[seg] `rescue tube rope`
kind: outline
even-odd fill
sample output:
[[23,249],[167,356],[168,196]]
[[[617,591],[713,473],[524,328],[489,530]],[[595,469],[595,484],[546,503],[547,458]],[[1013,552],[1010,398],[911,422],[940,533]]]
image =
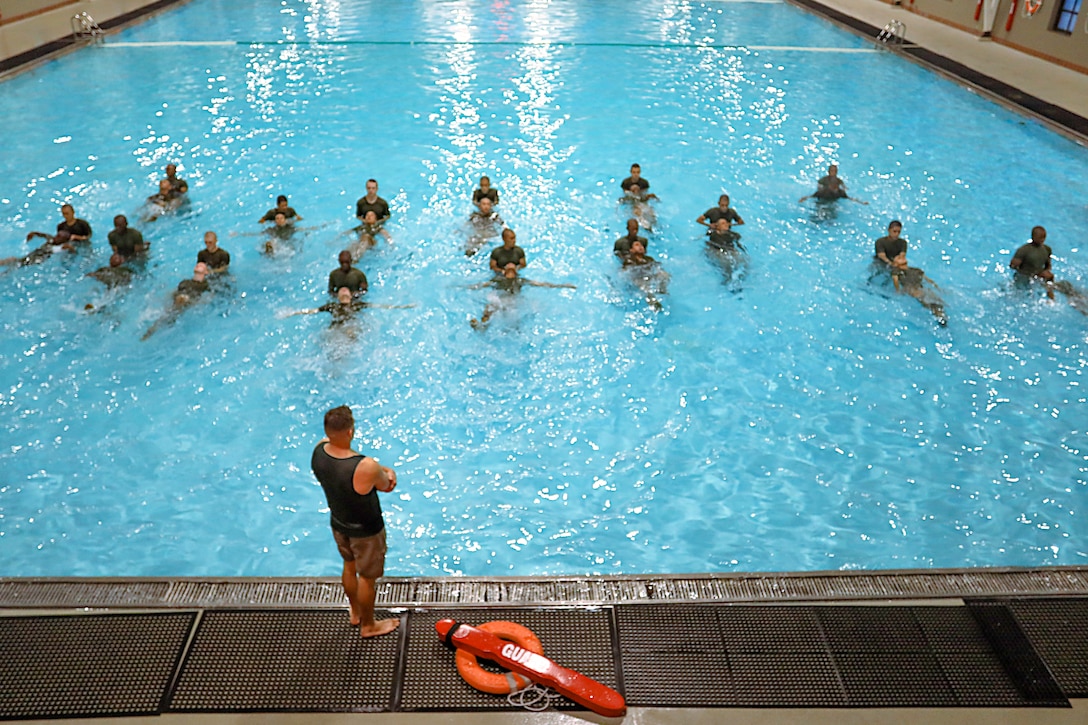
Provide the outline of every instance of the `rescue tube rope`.
[[549,688],[534,683],[529,686],[516,692],[512,692],[507,695],[507,702],[513,706],[520,707],[532,712],[542,712],[547,710],[559,701],[563,699],[562,695]]
[[[486,670],[480,665],[476,656],[462,649],[458,649],[455,658],[457,670],[466,683],[479,691],[499,695],[509,695],[529,688],[533,683],[528,677],[514,672],[494,673]],[[478,629],[488,632],[503,640],[512,642],[523,649],[538,655],[544,655],[542,642],[530,629],[513,622],[497,620],[479,625]],[[448,644],[456,627],[447,634],[446,639]]]
[[1023,9],[1023,15],[1026,17],[1033,17],[1042,7],[1044,0],[1026,0]]

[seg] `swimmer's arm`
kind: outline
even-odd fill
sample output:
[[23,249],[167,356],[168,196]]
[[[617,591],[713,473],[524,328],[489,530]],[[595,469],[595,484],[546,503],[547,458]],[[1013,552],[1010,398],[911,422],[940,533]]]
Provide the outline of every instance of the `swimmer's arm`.
[[1014,270],[1018,270],[1022,264],[1023,258],[1018,252],[1012,259],[1009,266]]
[[356,466],[353,476],[353,490],[360,495],[365,495],[376,489],[382,492],[391,492],[396,484],[396,473],[388,467],[380,466],[374,458],[366,457]]
[[317,308],[313,308],[311,309],[306,309],[300,310],[283,315],[283,318],[285,318],[303,315],[309,315],[316,314],[321,311]]
[[923,279],[931,284],[934,288],[939,289],[940,289],[939,285],[933,280],[927,276],[923,274]]
[[533,286],[549,288],[559,288],[576,289],[575,285],[567,283],[555,283],[541,282],[523,278],[524,282]]
[[491,258],[489,266],[492,271],[497,274],[501,271],[496,262],[494,258]]
[[493,285],[493,280],[488,280],[483,282],[477,283],[469,286],[468,289],[481,289],[481,288]]
[[733,226],[744,225],[745,223],[743,219],[744,218],[741,218],[739,214],[736,214],[735,219],[732,223]]
[[229,267],[229,262],[219,267],[209,268],[208,273],[211,274],[219,274],[227,271]]
[[179,179],[179,182],[176,191],[181,194],[187,193],[189,188],[187,182]]
[[892,275],[892,280],[895,288],[897,292],[901,291],[900,288],[900,282],[899,275]]
[[34,231],[27,234],[26,241],[30,241],[32,239],[36,237],[40,237],[51,241],[54,236],[40,232]]
[[701,214],[696,220],[697,223],[710,228],[710,223],[706,221],[707,217],[705,215]]
[[889,260],[885,252],[881,251],[876,254],[877,259],[878,259],[884,263],[889,266],[893,266],[892,260]]

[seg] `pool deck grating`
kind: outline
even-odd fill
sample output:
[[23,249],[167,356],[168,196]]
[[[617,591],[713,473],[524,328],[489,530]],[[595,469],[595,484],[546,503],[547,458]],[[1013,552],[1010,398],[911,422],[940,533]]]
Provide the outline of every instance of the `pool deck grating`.
[[[1053,600],[984,599],[953,607],[939,604],[679,604],[478,608],[422,607],[379,615],[400,617],[398,633],[363,641],[349,624],[346,610],[229,608],[135,613],[54,612],[0,615],[0,719],[231,713],[427,713],[516,711],[516,705],[472,689],[458,676],[453,651],[438,638],[434,624],[443,617],[474,625],[501,619],[527,626],[541,638],[547,656],[621,692],[631,708],[873,708],[902,707],[1067,709],[1082,680],[1059,677],[1071,652],[1079,658],[1080,633],[1088,630],[1088,598]],[[563,698],[551,705],[562,712],[581,708]]]

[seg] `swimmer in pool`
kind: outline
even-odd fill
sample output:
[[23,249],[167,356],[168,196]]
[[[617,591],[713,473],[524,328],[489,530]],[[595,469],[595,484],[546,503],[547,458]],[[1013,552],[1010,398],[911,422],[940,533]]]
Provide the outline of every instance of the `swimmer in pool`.
[[1017,272],[1015,278],[1018,284],[1028,284],[1037,279],[1044,284],[1048,298],[1055,299],[1055,290],[1067,296],[1070,305],[1083,314],[1088,315],[1088,297],[1066,280],[1057,281],[1052,271],[1052,250],[1045,242],[1048,234],[1043,226],[1034,226],[1031,233],[1031,241],[1017,249],[1009,266]]
[[282,213],[289,224],[293,224],[298,221],[302,221],[302,217],[289,205],[287,196],[283,195],[279,195],[276,200],[276,207],[269,210],[259,219],[259,223],[274,222],[277,214]]
[[667,293],[668,274],[657,261],[645,254],[645,246],[639,241],[632,243],[628,256],[623,259],[623,269],[627,271],[634,284],[644,293],[647,301],[653,309],[658,310],[663,308],[658,296]]
[[360,270],[352,266],[353,258],[350,250],[342,250],[338,256],[339,267],[331,272],[329,276],[328,287],[329,294],[337,294],[339,289],[348,288],[356,296],[366,293],[368,289],[368,283],[365,274]]
[[388,203],[383,199],[377,195],[378,185],[377,181],[373,178],[366,181],[366,195],[358,200],[356,206],[356,218],[361,222],[365,222],[365,218],[367,210],[373,210],[376,215],[378,224],[383,225],[390,217],[390,213]]
[[837,164],[830,164],[827,175],[818,179],[816,191],[812,194],[805,196],[800,199],[801,204],[811,197],[823,202],[834,201],[841,198],[845,198],[865,205],[869,203],[849,196],[845,182],[838,175],[838,168]]
[[[175,164],[171,163],[166,165],[164,170],[166,175],[164,180],[169,182],[173,193],[180,196],[186,194],[189,189],[187,182],[177,176],[177,168]],[[160,184],[160,192],[163,191]]]
[[110,257],[108,266],[104,266],[86,275],[103,283],[109,288],[113,288],[126,285],[130,283],[134,274],[133,271],[124,265],[125,257],[116,252]]
[[621,189],[625,194],[630,191],[630,187],[634,184],[638,186],[641,193],[645,193],[650,187],[650,182],[641,176],[641,166],[636,163],[631,165],[630,170],[630,176],[623,179],[620,183]]
[[518,270],[526,267],[527,262],[524,250],[516,244],[516,232],[507,226],[502,232],[503,245],[492,250],[490,257],[489,266],[494,273],[499,274],[510,264],[514,264]]
[[203,295],[211,289],[206,277],[210,273],[206,263],[198,262],[194,268],[192,278],[184,280],[179,283],[173,295],[172,305],[144,334],[141,339],[146,340],[162,327],[173,323],[184,310],[194,304]]
[[71,242],[89,242],[92,235],[92,230],[90,224],[84,219],[76,218],[72,204],[64,204],[61,208],[63,221],[57,224],[57,232],[65,231],[69,234]]
[[285,212],[279,211],[274,216],[274,224],[266,229],[265,233],[267,237],[262,248],[265,254],[274,254],[279,248],[281,244],[288,244],[292,238],[296,230],[294,226],[288,222]]
[[217,237],[216,233],[212,231],[208,231],[204,235],[203,239],[205,244],[205,249],[200,251],[197,256],[197,261],[203,263],[207,266],[206,273],[210,275],[220,274],[228,270],[230,263],[230,254],[225,250],[218,246]]
[[479,187],[473,192],[472,201],[479,209],[480,201],[485,198],[489,199],[493,207],[499,203],[499,195],[496,189],[491,186],[489,176],[481,176],[479,183]]
[[639,227],[639,221],[633,218],[631,218],[626,221],[627,233],[625,236],[619,238],[614,242],[613,253],[622,260],[627,257],[630,251],[631,244],[637,241],[642,244],[644,251],[648,246],[648,242],[646,238],[638,235]]
[[28,266],[40,264],[50,257],[57,250],[74,251],[68,231],[58,231],[54,236],[41,232],[31,232],[26,235],[26,242],[38,236],[46,240],[44,244],[22,257],[17,256],[0,259],[0,266]]
[[716,250],[729,253],[737,253],[746,251],[740,241],[741,235],[732,230],[732,225],[728,218],[722,216],[713,224],[707,235],[707,245]]
[[1031,231],[1031,241],[1017,249],[1009,265],[1016,273],[1016,280],[1027,281],[1038,279],[1044,283],[1049,298],[1054,299],[1054,277],[1051,267],[1052,250],[1045,242],[1047,234],[1045,228],[1041,226],[1034,226]]
[[892,274],[892,278],[896,291],[913,297],[931,312],[941,326],[946,326],[948,321],[943,301],[933,290],[939,288],[934,281],[924,274],[922,269],[907,266],[905,252],[892,259],[892,266],[895,270]]
[[374,209],[368,209],[364,214],[362,223],[351,231],[357,233],[357,239],[350,249],[354,261],[358,260],[366,250],[376,245],[376,239],[378,235],[383,236],[388,243],[392,243],[392,237],[379,221],[377,213]]
[[718,206],[707,210],[695,220],[697,223],[712,228],[714,223],[720,218],[724,217],[730,221],[731,225],[739,226],[744,224],[744,220],[740,216],[730,205],[730,197],[726,194],[722,194],[719,198]]
[[184,195],[174,191],[169,179],[162,179],[159,183],[159,192],[148,197],[146,201],[146,208],[143,218],[144,222],[153,222],[163,215],[178,209],[184,201]]
[[123,215],[116,215],[114,219],[115,228],[108,235],[108,240],[114,254],[118,254],[126,260],[146,251],[149,247],[138,230],[129,227],[127,217]]
[[[515,295],[519,293],[524,285],[551,288],[559,288],[576,289],[575,285],[563,283],[559,284],[535,281],[518,276],[519,267],[513,262],[508,262],[502,270],[501,275],[480,283],[471,286],[470,289],[478,289],[489,286],[509,295]],[[479,320],[473,317],[470,321],[472,328],[479,329],[485,327],[495,312],[504,307],[509,297],[492,299],[486,306]]]
[[505,222],[493,208],[491,197],[485,196],[478,201],[478,210],[471,213],[468,220],[470,230],[465,249],[466,256],[474,256],[488,239],[492,238],[497,234],[497,230],[505,230],[507,227]]
[[355,297],[351,289],[342,286],[336,293],[337,301],[327,303],[317,308],[301,310],[285,315],[287,317],[302,315],[312,315],[328,311],[332,316],[330,328],[340,326],[353,319],[356,312],[365,308],[398,309],[409,309],[416,305],[384,305],[365,302]]
[[647,192],[637,184],[633,182],[628,187],[624,196],[619,199],[620,203],[630,205],[632,216],[639,222],[640,226],[648,231],[653,233],[653,228],[656,223],[656,212],[649,202],[658,199],[657,195]]
[[[907,246],[907,240],[901,236],[903,224],[898,220],[894,220],[889,223],[886,236],[876,239],[874,246],[874,261],[890,270],[905,269],[907,265],[906,258]],[[896,261],[902,259],[901,265]]]

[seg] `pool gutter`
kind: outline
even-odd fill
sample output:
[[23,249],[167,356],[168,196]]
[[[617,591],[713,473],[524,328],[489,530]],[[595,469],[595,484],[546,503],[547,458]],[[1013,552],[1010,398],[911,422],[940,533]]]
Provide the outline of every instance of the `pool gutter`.
[[[665,575],[492,577],[386,577],[378,583],[378,605],[388,608],[427,606],[487,607],[518,606],[601,606],[622,603],[776,603],[838,601],[958,600],[973,597],[1045,597],[1088,596],[1088,567],[1049,567],[1032,569],[998,568],[810,572]],[[0,609],[181,609],[222,607],[243,608],[343,608],[344,600],[339,578],[184,577],[180,578],[15,578],[0,578]]]

